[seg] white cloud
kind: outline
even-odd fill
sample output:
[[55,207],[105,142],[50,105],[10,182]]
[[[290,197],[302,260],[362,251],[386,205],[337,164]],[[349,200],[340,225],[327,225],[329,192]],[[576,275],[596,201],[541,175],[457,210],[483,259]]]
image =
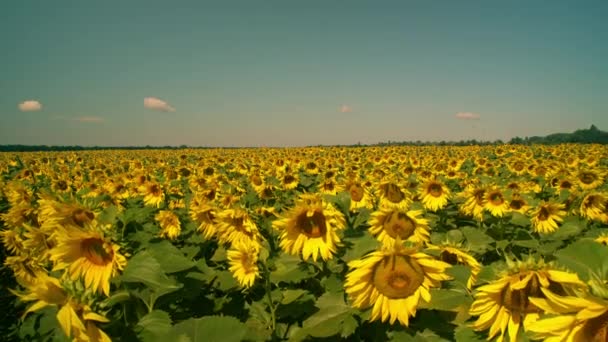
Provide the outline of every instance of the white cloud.
[[81,116],[83,117],[79,117],[73,118],[74,121],[86,123],[100,123],[104,121],[104,119],[100,117],[90,116]]
[[474,113],[470,112],[459,112],[454,116],[458,119],[465,120],[476,120],[480,119],[480,118],[479,114]]
[[343,113],[348,113],[352,112],[352,107],[346,104],[342,104],[339,109],[340,112]]
[[20,103],[19,102],[18,108],[22,111],[26,112],[27,111],[37,111],[41,110],[42,106],[40,102],[35,100],[27,100]]
[[166,112],[174,112],[176,108],[174,108],[167,103],[167,102],[155,97],[147,97],[145,98],[144,99],[144,107],[148,109]]

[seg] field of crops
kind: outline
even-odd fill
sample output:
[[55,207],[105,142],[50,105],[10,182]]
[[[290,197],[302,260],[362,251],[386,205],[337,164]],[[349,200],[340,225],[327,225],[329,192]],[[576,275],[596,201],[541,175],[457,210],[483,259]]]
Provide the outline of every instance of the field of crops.
[[0,218],[3,262],[2,277],[3,332],[7,339],[34,341],[238,341],[245,340],[486,341],[608,341],[608,147],[597,145],[509,146],[250,149],[211,149],[26,153],[0,154]]

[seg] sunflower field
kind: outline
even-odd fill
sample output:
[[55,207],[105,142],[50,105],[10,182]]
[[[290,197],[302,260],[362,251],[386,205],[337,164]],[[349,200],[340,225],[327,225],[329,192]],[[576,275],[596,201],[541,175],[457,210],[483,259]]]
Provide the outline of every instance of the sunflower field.
[[604,145],[550,145],[347,147],[49,152],[0,154],[0,218],[2,249],[2,335],[5,340],[43,341],[302,341],[306,340],[389,341],[608,341],[608,147]]

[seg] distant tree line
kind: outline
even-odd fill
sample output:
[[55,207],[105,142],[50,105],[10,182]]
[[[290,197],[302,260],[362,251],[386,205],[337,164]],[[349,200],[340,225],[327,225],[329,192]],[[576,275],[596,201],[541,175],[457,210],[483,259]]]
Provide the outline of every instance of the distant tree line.
[[[515,137],[506,142],[509,144],[520,144],[524,145],[537,144],[585,143],[608,144],[608,132],[599,130],[594,124],[588,129],[581,129],[571,133],[558,133],[552,134],[542,137],[538,136],[526,137]],[[185,145],[175,146],[115,146],[111,147],[107,146],[59,146],[37,145],[18,145],[0,145],[0,152],[26,152],[49,151],[72,151],[95,150],[139,150],[162,149],[170,150],[191,148],[192,149],[207,149],[215,147],[194,147]],[[374,144],[338,145],[348,147],[381,146],[471,146],[476,145],[480,146],[505,144],[506,143],[499,139],[492,141],[484,141],[473,139],[468,140],[452,141],[403,141],[399,142],[395,141],[382,142]],[[228,149],[237,147],[222,147]]]

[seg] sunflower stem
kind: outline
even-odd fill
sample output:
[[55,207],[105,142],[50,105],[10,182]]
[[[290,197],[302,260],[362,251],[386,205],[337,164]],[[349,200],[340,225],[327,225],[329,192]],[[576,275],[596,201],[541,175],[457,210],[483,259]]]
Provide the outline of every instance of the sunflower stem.
[[273,302],[273,301],[271,293],[272,289],[272,284],[270,278],[270,271],[265,263],[262,263],[264,270],[266,280],[265,284],[268,303],[271,315],[271,329],[274,335],[275,333],[276,335],[276,308]]

